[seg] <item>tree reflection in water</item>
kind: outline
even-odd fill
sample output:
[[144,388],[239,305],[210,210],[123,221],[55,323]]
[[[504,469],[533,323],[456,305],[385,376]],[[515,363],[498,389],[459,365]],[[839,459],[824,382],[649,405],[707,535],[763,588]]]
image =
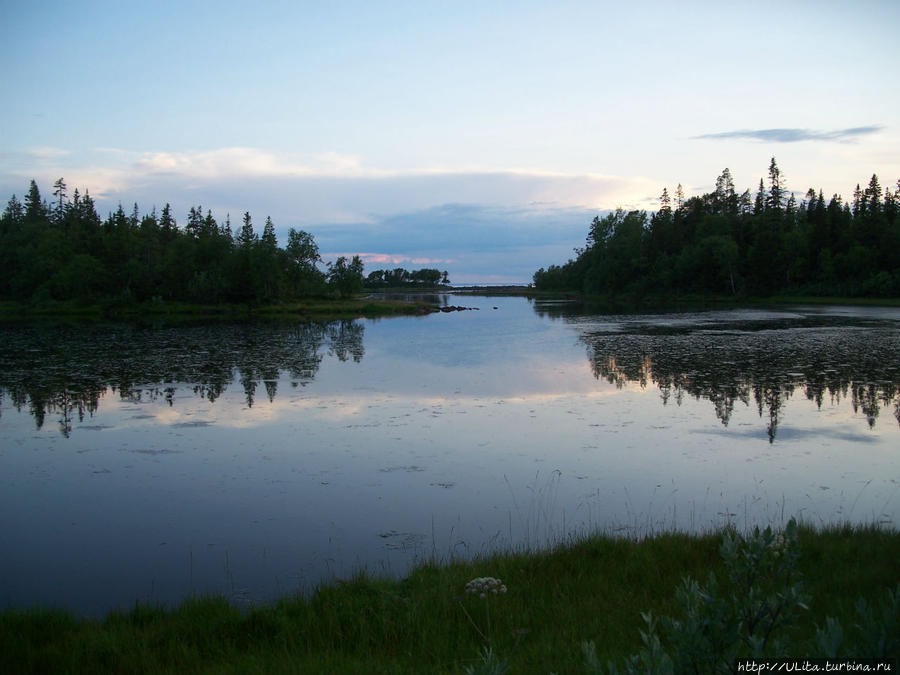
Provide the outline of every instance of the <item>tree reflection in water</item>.
[[4,327],[0,349],[0,410],[6,396],[17,411],[27,410],[33,415],[37,429],[43,428],[47,414],[59,415],[59,431],[68,437],[75,419],[82,423],[86,415],[94,416],[104,395],[117,393],[124,400],[136,402],[164,400],[172,406],[177,385],[188,385],[195,395],[213,402],[237,379],[243,388],[247,405],[253,407],[260,382],[270,402],[275,399],[279,380],[285,372],[293,386],[302,386],[313,380],[323,359],[323,347],[334,359],[359,361],[364,357],[363,324],[352,319],[332,322],[216,324],[159,328],[130,325],[37,325]]
[[798,391],[820,408],[827,399],[833,405],[849,398],[854,413],[862,412],[872,428],[883,408],[890,408],[900,424],[900,343],[895,329],[784,328],[780,327],[751,330],[725,325],[715,329],[682,329],[643,327],[636,330],[585,331],[580,338],[586,346],[594,375],[620,387],[633,382],[644,388],[651,383],[660,389],[662,404],[681,403],[685,395],[712,401],[717,418],[727,427],[736,403],[756,406],[760,416],[768,418],[767,429],[770,442],[775,440],[783,404]]

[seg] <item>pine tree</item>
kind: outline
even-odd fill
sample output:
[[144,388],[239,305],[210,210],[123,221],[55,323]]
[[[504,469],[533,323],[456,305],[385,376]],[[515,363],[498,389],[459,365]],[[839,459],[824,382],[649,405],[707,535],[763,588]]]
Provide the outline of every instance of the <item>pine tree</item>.
[[726,167],[716,181],[716,187],[713,195],[714,209],[714,213],[725,213],[731,215],[736,214],[738,210],[738,199],[735,190],[734,182],[729,169]]
[[61,176],[54,184],[54,190],[53,194],[55,198],[55,205],[53,215],[54,224],[60,225],[64,223],[67,207],[67,187],[64,180]]
[[671,213],[671,201],[668,193],[666,188],[664,186],[662,193],[660,197],[660,213]]

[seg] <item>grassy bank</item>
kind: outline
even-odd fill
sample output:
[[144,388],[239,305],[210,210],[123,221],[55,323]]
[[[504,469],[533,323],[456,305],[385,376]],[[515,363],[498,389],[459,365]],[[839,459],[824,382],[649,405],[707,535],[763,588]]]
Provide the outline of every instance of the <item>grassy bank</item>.
[[407,315],[423,315],[437,310],[427,303],[357,297],[344,299],[330,298],[314,298],[270,305],[250,306],[243,304],[201,304],[158,301],[125,305],[107,303],[103,304],[56,303],[33,304],[6,302],[0,304],[0,321],[12,321],[48,318],[99,319],[111,320],[170,319],[242,319],[259,317],[310,320],[344,319],[365,317],[372,318]]
[[[594,640],[600,660],[619,660],[641,649],[642,611],[676,615],[675,588],[686,575],[703,582],[711,571],[721,580],[728,577],[720,550],[723,533],[702,536],[663,534],[640,541],[600,536],[541,553],[496,555],[471,562],[422,566],[400,582],[360,577],[321,587],[309,598],[294,598],[242,612],[220,599],[192,599],[173,611],[143,606],[96,621],[50,610],[6,611],[0,615],[0,670],[7,672],[65,672],[382,673],[458,673],[479,662],[478,653],[487,640],[515,673],[585,673],[581,642]],[[797,645],[814,636],[830,615],[849,628],[856,619],[854,604],[860,596],[875,604],[899,583],[900,532],[874,527],[824,529],[799,528],[798,565],[809,598],[793,629]],[[482,575],[502,579],[508,592],[483,598],[464,593],[467,582]]]

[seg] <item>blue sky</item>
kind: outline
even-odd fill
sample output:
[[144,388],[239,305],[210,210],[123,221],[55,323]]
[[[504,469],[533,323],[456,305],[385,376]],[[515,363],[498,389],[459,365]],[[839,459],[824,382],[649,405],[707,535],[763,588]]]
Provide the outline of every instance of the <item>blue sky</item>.
[[0,96],[0,196],[22,195],[33,177],[48,197],[56,177],[94,196],[102,213],[137,202],[142,212],[170,203],[181,224],[192,204],[209,208],[218,219],[250,212],[259,226],[270,214],[283,243],[289,226],[311,231],[325,256],[362,253],[367,267],[446,268],[454,282],[527,282],[538,267],[564,262],[583,241],[594,214],[615,207],[655,209],[661,189],[681,183],[687,195],[707,192],[724,167],[729,167],[739,189],[755,189],[774,155],[790,188],[802,195],[809,187],[846,195],[876,172],[883,185],[894,185],[900,174],[899,2],[705,2],[362,2],[49,2],[5,0],[0,52],[4,83]]

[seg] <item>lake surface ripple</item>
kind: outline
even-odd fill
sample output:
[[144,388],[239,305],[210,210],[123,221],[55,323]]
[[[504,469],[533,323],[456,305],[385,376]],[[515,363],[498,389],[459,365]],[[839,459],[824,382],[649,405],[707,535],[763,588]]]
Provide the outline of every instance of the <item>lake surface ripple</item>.
[[597,528],[635,537],[670,528],[699,531],[731,522],[740,527],[782,523],[794,515],[814,523],[877,522],[896,528],[900,511],[900,309],[814,307],[602,316],[562,301],[442,295],[439,301],[478,309],[419,317],[308,323],[269,322],[172,326],[50,323],[0,326],[0,537],[0,602],[4,606],[60,606],[93,616],[140,602],[175,604],[191,594],[220,593],[240,604],[263,602],[365,569],[399,576],[418,560],[463,557],[507,547],[542,547]]

